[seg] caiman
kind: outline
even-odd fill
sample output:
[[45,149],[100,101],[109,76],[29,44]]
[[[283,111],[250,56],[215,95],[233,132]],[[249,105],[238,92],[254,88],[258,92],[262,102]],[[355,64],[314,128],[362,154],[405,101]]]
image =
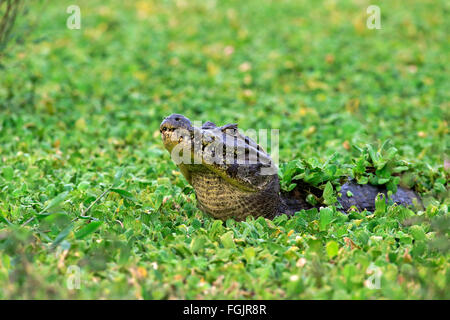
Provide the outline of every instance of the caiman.
[[[301,181],[295,181],[299,184],[294,190],[287,192],[281,190],[277,169],[270,155],[250,138],[241,134],[236,124],[229,124],[219,127],[209,120],[200,127],[195,127],[189,119],[179,114],[172,114],[164,119],[160,126],[161,137],[164,145],[188,182],[194,188],[197,199],[197,205],[199,209],[217,219],[226,220],[230,218],[240,221],[244,220],[248,215],[256,218],[260,216],[270,219],[282,214],[290,216],[303,209],[308,209],[314,207],[305,200],[307,194]],[[375,198],[380,193],[387,195],[386,187],[367,184],[359,185],[353,179],[349,179],[342,185],[338,199],[340,210],[347,212],[351,207],[355,207],[359,210],[375,211]],[[420,201],[417,195],[411,190],[398,187],[397,192],[390,197],[395,203],[405,206],[411,206]]]

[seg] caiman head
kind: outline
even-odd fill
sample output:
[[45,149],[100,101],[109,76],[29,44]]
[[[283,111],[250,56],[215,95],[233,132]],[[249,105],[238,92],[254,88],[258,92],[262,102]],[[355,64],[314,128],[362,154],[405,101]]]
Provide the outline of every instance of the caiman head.
[[250,138],[240,133],[236,124],[230,124],[219,127],[209,121],[197,127],[187,118],[179,114],[172,114],[164,119],[160,126],[161,137],[164,145],[186,179],[195,188],[199,209],[218,218],[224,220],[231,218],[242,220],[248,215],[272,217],[277,211],[278,207],[279,185],[277,169],[268,153]]

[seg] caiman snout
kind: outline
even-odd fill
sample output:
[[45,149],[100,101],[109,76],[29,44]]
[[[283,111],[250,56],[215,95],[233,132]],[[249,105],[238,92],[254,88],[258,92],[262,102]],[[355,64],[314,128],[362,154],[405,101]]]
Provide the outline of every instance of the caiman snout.
[[161,136],[164,144],[166,148],[170,151],[175,145],[183,140],[183,136],[186,135],[186,131],[191,132],[193,128],[190,120],[184,116],[179,114],[172,114],[164,119],[161,124],[160,127]]

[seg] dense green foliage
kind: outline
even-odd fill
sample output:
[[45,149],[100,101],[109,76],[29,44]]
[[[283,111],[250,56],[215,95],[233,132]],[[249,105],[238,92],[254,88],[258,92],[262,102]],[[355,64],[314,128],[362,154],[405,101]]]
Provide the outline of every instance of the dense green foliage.
[[[40,23],[31,27],[22,20],[14,31],[30,34],[26,41],[11,42],[0,63],[0,298],[254,298],[449,299],[449,224],[448,169],[444,169],[449,139],[449,8],[445,1],[380,1],[382,30],[366,29],[368,1],[270,1],[266,0],[226,1],[77,1],[82,13],[81,31],[66,28],[67,8],[73,1],[34,2],[26,18]],[[283,187],[289,189],[294,176],[323,189],[323,197],[309,197],[311,202],[323,201],[323,209],[298,212],[291,220],[284,215],[272,221],[261,219],[222,223],[203,214],[195,205],[195,194],[161,145],[158,128],[163,116],[179,112],[194,120],[238,124],[243,129],[280,129],[280,174]],[[342,213],[333,206],[342,176],[350,175],[362,183],[386,184],[393,191],[400,182],[420,192],[426,208],[411,210],[377,200],[377,211]],[[66,285],[73,269],[77,265],[81,271],[80,289],[70,290]],[[369,286],[379,280],[379,289]]]

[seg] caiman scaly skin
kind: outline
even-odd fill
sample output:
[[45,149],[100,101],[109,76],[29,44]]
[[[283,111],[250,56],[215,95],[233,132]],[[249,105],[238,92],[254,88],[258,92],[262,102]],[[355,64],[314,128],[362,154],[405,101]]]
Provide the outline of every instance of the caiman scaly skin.
[[[165,147],[170,153],[183,175],[195,190],[199,209],[217,219],[226,220],[230,218],[241,221],[250,215],[256,218],[260,216],[271,219],[281,214],[293,215],[298,210],[312,208],[306,201],[299,187],[290,192],[281,192],[277,170],[269,154],[247,136],[243,136],[239,131],[236,124],[229,124],[218,128],[213,122],[207,122],[200,128],[194,127],[189,119],[179,114],[172,114],[164,119],[160,126],[161,136]],[[377,186],[365,185],[358,185],[353,181],[349,181],[342,186],[342,196],[338,200],[346,212],[352,205],[361,210],[374,211],[375,196],[379,193],[387,193],[386,189]],[[407,206],[412,205],[414,197],[420,202],[412,190],[398,188],[398,192],[392,197],[394,202]],[[347,197],[347,191],[352,191],[353,197]]]

